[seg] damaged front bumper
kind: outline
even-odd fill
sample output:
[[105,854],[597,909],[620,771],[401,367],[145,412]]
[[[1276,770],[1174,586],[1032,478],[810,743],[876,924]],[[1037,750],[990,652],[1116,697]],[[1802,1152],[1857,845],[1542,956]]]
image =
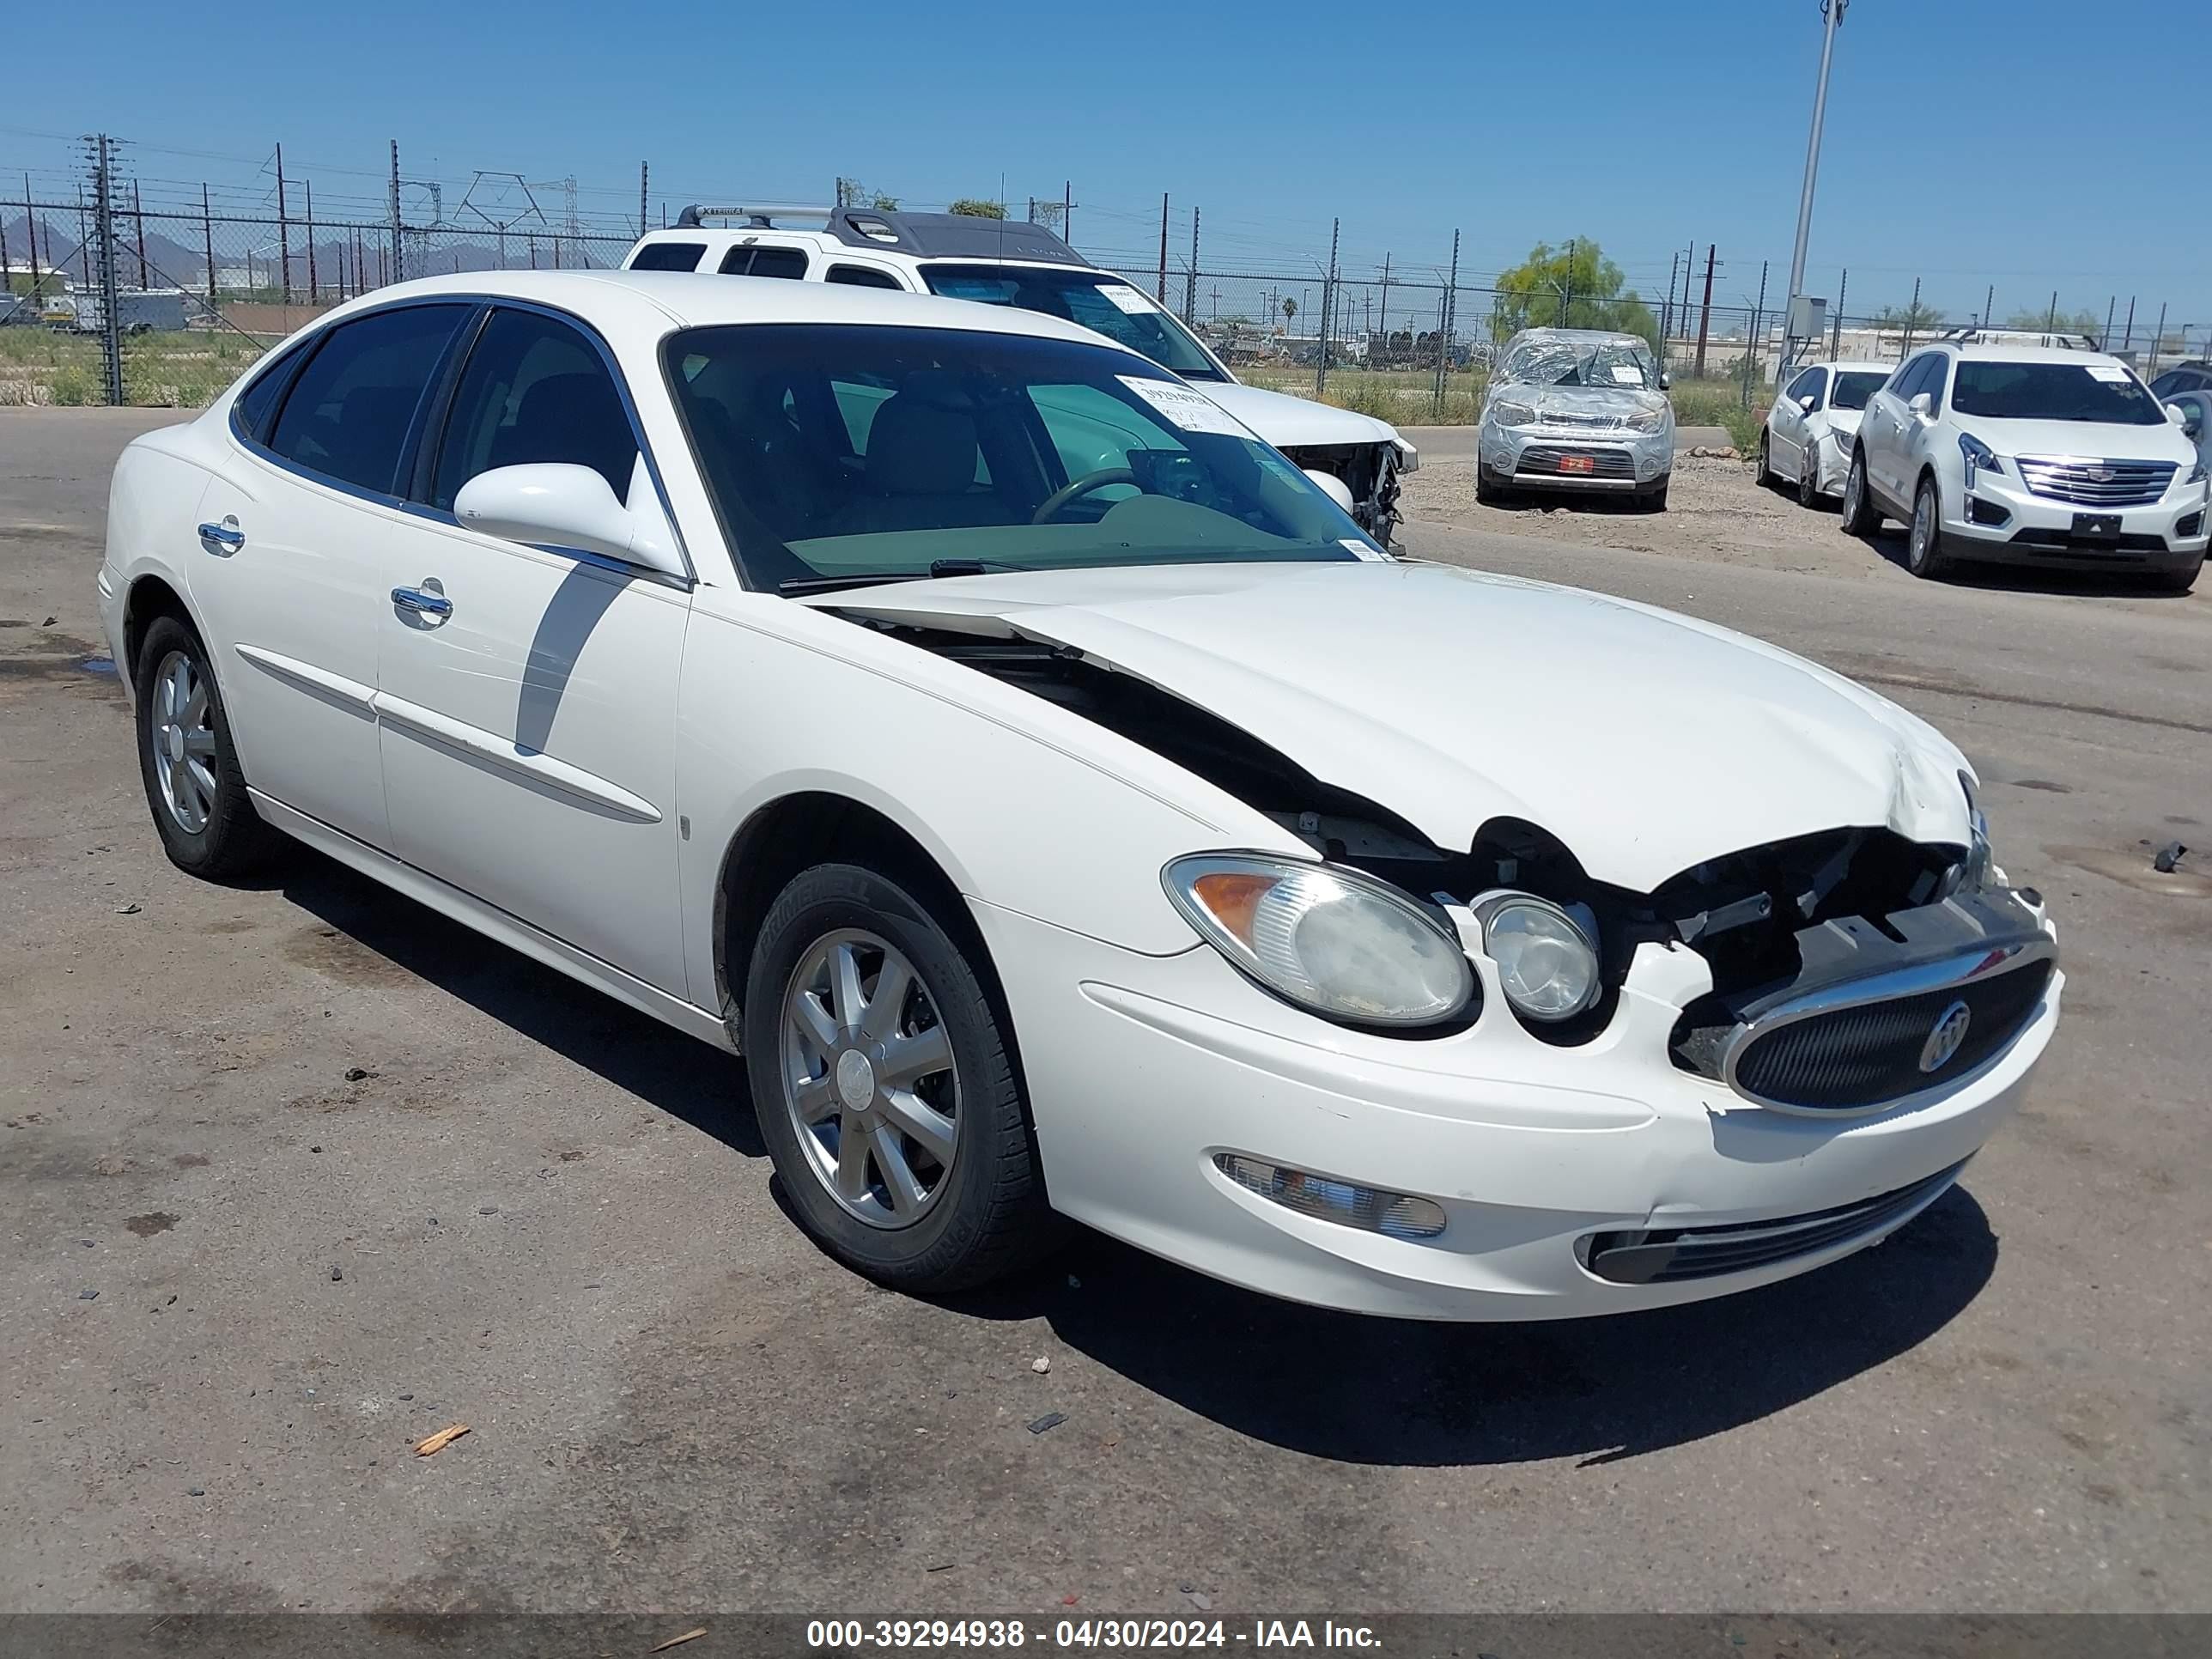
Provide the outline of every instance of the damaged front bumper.
[[1614,423],[1587,425],[1541,421],[1529,427],[1507,427],[1486,419],[1479,436],[1480,465],[1495,482],[1517,488],[1555,489],[1599,493],[1632,493],[1653,489],[1670,476],[1674,447],[1673,425],[1647,433]]
[[[1569,1048],[1542,1041],[1510,1018],[1490,961],[1472,948],[1486,1012],[1462,1032],[1415,1042],[1329,1026],[1268,997],[1203,945],[1163,958],[1133,952],[971,900],[1019,1028],[1045,1178],[1055,1207],[1103,1231],[1211,1275],[1279,1297],[1379,1315],[1458,1320],[1555,1319],[1666,1305],[1749,1288],[1808,1270],[1875,1243],[1932,1202],[2012,1109],[2055,1026],[2063,977],[2051,974],[2033,1012],[2003,1048],[1969,1073],[1888,1109],[1826,1118],[1769,1109],[1669,1059],[1678,1024],[1712,982],[1706,963],[1686,947],[1639,945],[1605,1029]],[[1431,1231],[1357,1224],[1358,1216],[1428,1217]],[[1249,1178],[1255,1166],[1278,1172],[1273,1188]],[[1711,1273],[1679,1265],[1710,1257],[1724,1264]]]

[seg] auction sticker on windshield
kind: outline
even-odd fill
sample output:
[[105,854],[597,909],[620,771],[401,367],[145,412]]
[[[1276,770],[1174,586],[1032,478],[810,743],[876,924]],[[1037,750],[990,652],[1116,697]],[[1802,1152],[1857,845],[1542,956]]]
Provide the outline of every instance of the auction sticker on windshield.
[[2100,381],[2115,384],[2127,384],[2128,377],[2125,370],[2115,365],[2089,363],[2082,366],[2092,377]]
[[1154,308],[1149,301],[1130,285],[1118,283],[1099,285],[1099,292],[1111,303],[1124,313],[1133,315],[1144,315]]
[[1198,392],[1176,383],[1122,374],[1117,378],[1174,426],[1184,431],[1245,437],[1251,436],[1227,411]]

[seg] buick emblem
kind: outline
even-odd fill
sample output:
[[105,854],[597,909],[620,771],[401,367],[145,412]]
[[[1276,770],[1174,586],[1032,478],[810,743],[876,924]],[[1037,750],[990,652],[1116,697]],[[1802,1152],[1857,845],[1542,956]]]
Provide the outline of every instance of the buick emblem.
[[1972,1018],[1969,1008],[1963,1000],[1955,1001],[1944,1010],[1932,1027],[1920,1053],[1918,1066],[1923,1073],[1935,1073],[1953,1060],[1963,1042]]

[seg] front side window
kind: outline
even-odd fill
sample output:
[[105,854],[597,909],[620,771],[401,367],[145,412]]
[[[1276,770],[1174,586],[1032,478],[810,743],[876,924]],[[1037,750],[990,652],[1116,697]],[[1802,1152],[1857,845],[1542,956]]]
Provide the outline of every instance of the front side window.
[[372,313],[331,329],[286,395],[268,441],[269,449],[289,461],[339,482],[381,494],[393,490],[394,475],[417,406],[457,325],[473,308],[466,304],[410,306]]
[[1027,310],[1069,320],[1111,338],[1186,379],[1220,382],[1226,378],[1182,323],[1127,282],[1099,270],[984,264],[934,264],[922,266],[923,278],[932,294]]
[[1820,395],[1825,384],[1826,369],[1816,368],[1808,369],[1795,378],[1788,389],[1787,395],[1791,400],[1802,403],[1807,396],[1814,398],[1813,409],[1820,408]]
[[2118,363],[1982,361],[1962,361],[1957,373],[1954,404],[1959,413],[1993,418],[2076,422],[2151,426],[2166,419],[2158,401],[2133,374]]
[[1901,402],[1909,404],[1911,398],[1928,389],[1929,373],[1935,360],[1934,354],[1923,354],[1911,360],[1898,374],[1891,388],[1893,392]]
[[1843,371],[1837,374],[1830,406],[1835,410],[1863,410],[1872,395],[1881,387],[1888,377],[1881,371]]
[[432,477],[428,504],[450,512],[460,487],[478,473],[501,466],[550,462],[588,465],[605,477],[617,499],[627,499],[639,449],[626,410],[610,371],[589,340],[568,324],[532,311],[495,310],[476,340],[455,389]]
[[697,242],[661,242],[648,245],[638,250],[630,261],[629,268],[636,270],[695,271],[705,250],[705,244]]
[[1138,563],[1346,560],[1367,544],[1346,514],[1296,469],[1200,393],[1121,351],[1073,342],[942,329],[763,324],[696,329],[673,335],[664,351],[668,379],[708,483],[754,586],[884,580],[1000,568],[1055,568]]

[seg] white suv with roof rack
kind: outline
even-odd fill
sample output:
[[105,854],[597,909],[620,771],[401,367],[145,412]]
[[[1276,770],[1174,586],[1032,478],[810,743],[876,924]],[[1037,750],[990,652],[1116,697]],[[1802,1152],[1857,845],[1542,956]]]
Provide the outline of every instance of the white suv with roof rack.
[[1843,514],[1848,533],[1869,536],[1887,514],[1910,525],[1905,562],[1915,575],[1938,576],[1960,560],[1979,560],[2092,570],[2143,572],[2182,592],[2192,586],[2205,558],[2211,490],[2205,462],[2182,429],[2183,410],[2162,404],[2127,365],[2106,354],[2073,349],[1942,342],[1915,354],[1869,399],[1844,485]]
[[[788,278],[923,293],[1030,310],[1075,322],[1139,352],[1185,380],[1315,477],[1375,540],[1389,547],[1399,521],[1400,478],[1419,465],[1418,450],[1386,422],[1304,398],[1241,384],[1220,359],[1170,311],[1119,275],[1094,268],[1054,232],[1033,223],[951,214],[924,214],[861,208],[718,208],[696,205],[684,208],[676,228],[647,233],[625,258],[623,268]],[[819,219],[819,228],[799,228],[791,222]]]

